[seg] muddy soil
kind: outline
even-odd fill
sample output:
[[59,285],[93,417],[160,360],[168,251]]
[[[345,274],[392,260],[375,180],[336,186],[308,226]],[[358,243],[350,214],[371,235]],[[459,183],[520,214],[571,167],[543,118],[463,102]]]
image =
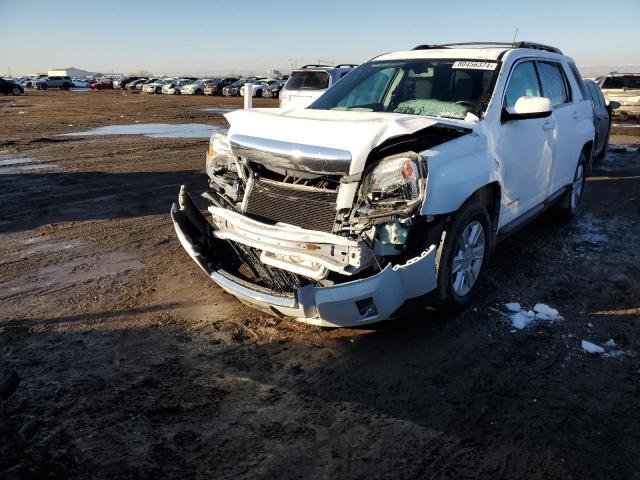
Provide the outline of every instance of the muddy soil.
[[[390,321],[360,329],[324,330],[264,315],[244,306],[212,284],[183,251],[173,233],[168,212],[181,183],[196,191],[205,187],[203,167],[207,138],[153,138],[137,135],[73,137],[61,135],[108,125],[144,123],[193,123],[226,126],[222,115],[201,108],[241,106],[241,99],[160,96],[107,92],[28,92],[23,98],[0,97],[0,366],[17,370],[23,381],[0,410],[0,477],[4,479],[221,478],[581,478],[640,478],[640,158],[637,147],[612,145],[589,179],[580,215],[568,222],[551,211],[497,247],[476,304],[458,315],[437,312],[429,299],[406,306]],[[530,308],[539,301],[558,309],[565,320],[534,324],[523,330],[513,329],[504,304],[515,300]],[[602,345],[612,338],[617,346],[605,355],[589,354],[581,349],[582,339]],[[612,140],[629,145],[640,143],[628,127]]]

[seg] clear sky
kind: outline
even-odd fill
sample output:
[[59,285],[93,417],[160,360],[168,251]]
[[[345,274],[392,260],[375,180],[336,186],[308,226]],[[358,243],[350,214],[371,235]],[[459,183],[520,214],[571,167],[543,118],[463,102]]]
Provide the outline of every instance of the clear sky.
[[640,0],[619,0],[612,2],[589,0],[538,0],[525,2],[501,0],[374,0],[360,1],[316,0],[312,1],[268,0],[155,0],[0,0],[0,74],[22,74],[72,66],[92,71],[123,72],[145,70],[161,73],[263,70],[270,68],[289,68],[290,64],[321,60],[360,63],[380,53],[411,48],[417,44],[488,40],[511,41],[518,27],[518,38],[556,45],[582,66],[640,66]]

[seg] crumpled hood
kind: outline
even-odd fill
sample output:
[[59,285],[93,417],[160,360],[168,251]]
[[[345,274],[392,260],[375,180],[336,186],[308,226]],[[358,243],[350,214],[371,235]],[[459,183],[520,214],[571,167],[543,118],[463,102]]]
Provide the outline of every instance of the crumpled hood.
[[[230,123],[229,137],[232,141],[235,134],[313,146],[318,146],[347,151],[351,156],[350,175],[363,171],[368,154],[372,149],[391,137],[413,133],[419,130],[444,122],[429,118],[403,114],[351,111],[336,111],[305,109],[288,111],[276,108],[265,109],[238,110],[224,115]],[[452,125],[460,126],[459,122],[451,122]]]

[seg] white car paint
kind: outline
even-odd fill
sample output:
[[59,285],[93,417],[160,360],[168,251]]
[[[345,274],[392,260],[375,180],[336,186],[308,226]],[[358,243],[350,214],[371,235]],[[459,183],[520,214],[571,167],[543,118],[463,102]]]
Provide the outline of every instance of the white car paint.
[[[464,120],[393,113],[285,108],[241,110],[225,114],[230,126],[228,137],[230,146],[238,138],[257,137],[292,147],[289,152],[278,151],[278,155],[288,154],[295,158],[299,151],[318,149],[319,155],[326,149],[348,152],[350,159],[348,176],[357,180],[344,178],[338,190],[336,210],[353,208],[359,186],[359,176],[366,170],[369,153],[389,139],[439,125],[463,129],[467,134],[417,153],[426,165],[426,190],[419,213],[426,218],[455,213],[479,188],[496,184],[500,190],[498,223],[494,227],[497,233],[522,220],[545,202],[556,197],[571,185],[581,153],[594,139],[591,101],[582,97],[582,82],[573,76],[569,57],[560,54],[531,48],[469,49],[417,50],[383,55],[374,60],[407,60],[417,58],[438,58],[501,61],[492,95],[481,119],[469,114]],[[294,302],[257,292],[228,280],[205,268],[181,229],[179,208],[174,207],[174,222],[179,238],[189,253],[213,279],[229,292],[259,307],[295,317],[304,322],[327,326],[355,325],[384,319],[406,299],[427,293],[436,286],[435,244],[404,264],[393,266],[392,271],[403,271],[402,275],[391,275],[387,267],[377,275],[331,287],[300,288]],[[514,68],[527,61],[551,62],[561,66],[572,93],[571,100],[547,110],[552,104],[543,97],[520,97],[512,113],[545,113],[546,117],[512,121],[504,118],[504,96]],[[241,220],[230,216],[221,221],[236,234],[235,240],[269,252],[276,252],[283,246],[267,234],[266,223],[262,234],[259,226],[253,225],[252,235],[238,233],[244,228]],[[310,242],[314,249],[331,241],[321,232],[283,225],[289,236],[306,236],[299,249],[299,257],[312,258],[303,242]],[[358,314],[353,303],[369,295],[375,298],[376,314]],[[296,273],[296,267],[285,262],[277,266]],[[387,290],[401,297],[391,299],[381,293]],[[339,267],[324,263],[329,270],[340,271]],[[212,210],[215,219],[221,212]]]
[[[261,96],[262,92],[269,88],[270,84],[273,83],[265,80],[255,82],[251,83],[251,91],[252,97]],[[240,90],[240,96],[244,96],[245,90],[246,85],[243,85]]]

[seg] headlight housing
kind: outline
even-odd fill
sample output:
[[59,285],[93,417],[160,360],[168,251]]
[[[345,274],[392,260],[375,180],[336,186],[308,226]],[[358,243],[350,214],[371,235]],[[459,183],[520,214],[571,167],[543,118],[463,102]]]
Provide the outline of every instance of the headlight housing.
[[224,170],[228,171],[237,169],[237,165],[230,148],[227,136],[221,133],[216,133],[210,138],[209,148],[206,157],[206,170],[208,175],[212,176],[217,172]]
[[424,191],[424,183],[426,164],[420,156],[412,151],[401,154],[390,156],[380,160],[366,177],[363,183],[363,192],[371,208],[384,209],[394,208],[397,204],[412,205],[422,199]]

